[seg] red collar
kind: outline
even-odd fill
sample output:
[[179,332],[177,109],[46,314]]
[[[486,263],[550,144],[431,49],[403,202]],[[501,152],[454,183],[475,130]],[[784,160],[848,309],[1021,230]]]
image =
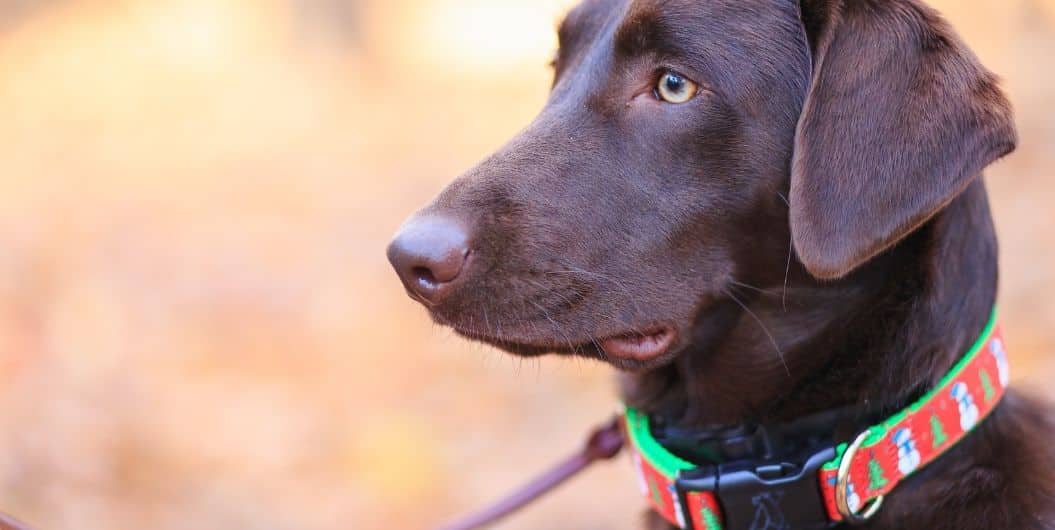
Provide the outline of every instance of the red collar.
[[932,391],[898,414],[866,430],[851,442],[836,445],[834,441],[808,452],[799,462],[751,462],[711,465],[687,462],[667,449],[654,438],[649,416],[628,408],[623,418],[623,427],[642,491],[655,511],[672,524],[687,530],[824,529],[843,522],[862,523],[878,512],[884,496],[910,475],[934,461],[963,438],[996,408],[1007,388],[1010,370],[995,313],[974,346]]

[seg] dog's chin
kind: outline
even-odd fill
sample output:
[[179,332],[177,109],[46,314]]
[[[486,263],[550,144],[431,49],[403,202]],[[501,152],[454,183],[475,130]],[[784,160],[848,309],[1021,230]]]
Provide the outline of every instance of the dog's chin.
[[621,370],[635,372],[651,370],[668,364],[676,358],[683,347],[679,340],[680,334],[674,326],[662,324],[641,327],[639,331],[631,331],[609,335],[605,337],[579,342],[563,337],[524,338],[508,336],[495,336],[456,326],[450,326],[457,334],[470,340],[483,343],[517,356],[529,358],[550,355],[576,356],[603,361]]

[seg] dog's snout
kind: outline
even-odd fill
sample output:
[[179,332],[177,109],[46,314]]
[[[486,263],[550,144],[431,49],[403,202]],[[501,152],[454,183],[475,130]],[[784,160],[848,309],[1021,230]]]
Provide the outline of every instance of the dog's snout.
[[463,275],[470,253],[469,234],[464,224],[446,217],[428,216],[413,219],[402,228],[388,248],[388,258],[410,294],[427,305],[436,305],[453,292]]

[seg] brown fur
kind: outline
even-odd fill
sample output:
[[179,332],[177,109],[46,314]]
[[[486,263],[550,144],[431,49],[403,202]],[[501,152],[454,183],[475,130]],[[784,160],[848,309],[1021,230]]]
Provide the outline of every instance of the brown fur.
[[[623,369],[622,386],[626,402],[684,426],[782,421],[847,404],[896,412],[933,386],[969,347],[986,324],[997,290],[997,244],[980,171],[1015,147],[1010,105],[990,74],[936,13],[916,0],[586,0],[562,23],[553,94],[538,119],[512,141],[448,188],[422,215],[451,217],[470,227],[472,256],[452,293],[430,309],[435,319],[465,335],[525,356],[556,351],[602,359]],[[948,455],[898,487],[869,529],[1055,529],[1055,419],[1039,404],[1013,391],[987,422]],[[667,354],[642,362],[610,358],[596,340],[658,324],[672,326],[679,338]],[[650,91],[665,69],[674,69],[704,87],[698,97],[680,106],[660,102]],[[667,528],[652,515],[649,528]]]

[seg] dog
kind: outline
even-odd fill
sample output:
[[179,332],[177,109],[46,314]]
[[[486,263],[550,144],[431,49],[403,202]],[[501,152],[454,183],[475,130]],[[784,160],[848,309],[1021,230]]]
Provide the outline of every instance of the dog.
[[[933,388],[971,346],[988,322],[998,291],[997,243],[981,171],[1017,146],[1011,107],[998,83],[936,11],[916,0],[584,0],[561,22],[551,95],[537,119],[506,145],[459,178],[403,226],[387,252],[409,295],[426,306],[433,319],[461,335],[525,357],[551,353],[595,358],[617,367],[622,398],[629,406],[687,430],[719,425],[778,424],[839,407],[894,415]],[[867,529],[1055,529],[1055,421],[1044,404],[1013,389],[970,435],[893,491]],[[645,528],[670,529],[672,524],[650,512]]]

